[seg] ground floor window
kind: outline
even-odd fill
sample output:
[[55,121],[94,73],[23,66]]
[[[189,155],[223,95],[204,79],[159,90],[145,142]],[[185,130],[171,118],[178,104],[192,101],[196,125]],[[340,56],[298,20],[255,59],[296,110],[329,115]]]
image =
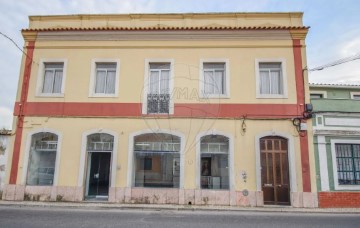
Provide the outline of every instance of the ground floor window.
[[337,165],[338,181],[339,185],[360,185],[360,144],[342,144],[338,143],[340,144],[335,144],[336,152],[336,161]]
[[201,189],[229,189],[229,140],[227,137],[219,135],[209,135],[201,138],[200,146],[201,158],[200,170],[201,174]]
[[31,146],[29,156],[29,162],[27,174],[26,185],[38,185],[40,186],[53,185],[54,179],[55,165],[57,148],[58,140],[58,136],[54,134],[47,132],[42,132],[33,135],[31,139]]
[[140,135],[135,137],[134,141],[135,165],[135,187],[148,187],[171,188],[178,188],[180,181],[180,138],[171,134],[157,133],[151,133]]

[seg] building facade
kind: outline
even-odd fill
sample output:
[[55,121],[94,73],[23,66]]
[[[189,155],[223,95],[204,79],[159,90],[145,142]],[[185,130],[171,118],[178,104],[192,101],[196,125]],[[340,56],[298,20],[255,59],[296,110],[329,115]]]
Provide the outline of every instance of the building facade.
[[9,140],[11,135],[11,131],[10,130],[2,129],[0,131],[0,191],[2,191],[5,183],[5,176],[6,172],[5,171],[6,169],[8,149]]
[[316,161],[317,186],[319,194],[319,207],[360,207],[360,108],[360,86],[348,85],[314,84],[310,84],[310,89],[311,103],[313,104],[315,116],[313,121],[314,127],[314,149]]
[[306,133],[313,127],[304,116],[305,105],[310,99],[305,95],[307,91],[305,40],[308,28],[302,25],[302,13],[208,13],[204,14],[146,14],[110,15],[31,16],[29,28],[22,31],[25,42],[26,54],[23,59],[15,112],[15,130],[9,161],[8,183],[3,196],[8,200],[51,200],[68,201],[101,200],[120,203],[139,203],[258,206],[268,205],[291,205],[295,207],[317,207],[317,201],[314,157],[311,152],[314,139]]

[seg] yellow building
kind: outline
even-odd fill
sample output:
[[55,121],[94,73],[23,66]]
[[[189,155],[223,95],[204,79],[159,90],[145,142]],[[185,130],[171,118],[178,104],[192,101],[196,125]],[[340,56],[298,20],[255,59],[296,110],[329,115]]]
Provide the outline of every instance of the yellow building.
[[99,15],[31,16],[29,28],[22,30],[26,54],[23,58],[15,108],[14,135],[10,148],[7,178],[3,198],[7,200],[35,200],[68,201],[101,200],[120,203],[139,203],[252,206],[275,205],[291,205],[295,207],[317,207],[314,159],[312,153],[312,137],[308,137],[307,132],[311,127],[306,118],[308,98],[305,94],[307,86],[305,41],[308,28],[302,25],[302,13],[232,13]]

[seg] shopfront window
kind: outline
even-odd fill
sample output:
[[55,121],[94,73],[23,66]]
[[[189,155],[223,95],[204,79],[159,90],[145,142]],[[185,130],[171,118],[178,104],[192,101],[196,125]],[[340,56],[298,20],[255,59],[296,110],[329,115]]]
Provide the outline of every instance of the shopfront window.
[[136,136],[134,141],[135,165],[135,187],[147,187],[170,188],[178,188],[180,180],[180,138],[170,134],[154,133],[153,133]]
[[40,186],[53,185],[54,179],[55,165],[56,157],[58,142],[58,136],[54,134],[47,132],[42,132],[33,135],[31,141],[31,145],[29,157],[29,164],[28,168],[26,184],[29,185],[36,185]]

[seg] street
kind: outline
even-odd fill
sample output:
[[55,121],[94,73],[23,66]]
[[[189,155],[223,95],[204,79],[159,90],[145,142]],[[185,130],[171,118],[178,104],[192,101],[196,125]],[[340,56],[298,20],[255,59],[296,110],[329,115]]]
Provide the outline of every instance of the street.
[[29,228],[34,227],[130,227],[154,227],[158,228],[165,227],[202,227],[206,228],[231,227],[343,227],[359,227],[360,221],[360,214],[340,214],[306,213],[274,212],[231,211],[191,211],[161,210],[157,211],[147,210],[95,209],[76,209],[72,208],[38,207],[0,206],[0,227],[25,227]]

